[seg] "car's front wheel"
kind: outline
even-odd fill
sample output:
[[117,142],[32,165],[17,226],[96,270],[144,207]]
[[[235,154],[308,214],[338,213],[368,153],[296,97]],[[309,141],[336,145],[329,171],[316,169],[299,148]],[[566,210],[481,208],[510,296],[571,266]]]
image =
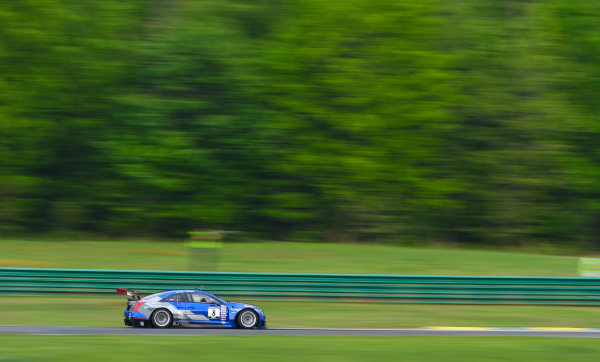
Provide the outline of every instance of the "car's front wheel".
[[155,311],[154,311],[151,316],[151,322],[153,327],[158,328],[168,328],[172,325],[173,321],[173,318],[171,314],[168,310],[164,309],[159,309]]
[[237,326],[240,328],[253,328],[257,326],[259,321],[258,315],[255,311],[248,309],[241,311],[237,316],[236,321],[237,319]]

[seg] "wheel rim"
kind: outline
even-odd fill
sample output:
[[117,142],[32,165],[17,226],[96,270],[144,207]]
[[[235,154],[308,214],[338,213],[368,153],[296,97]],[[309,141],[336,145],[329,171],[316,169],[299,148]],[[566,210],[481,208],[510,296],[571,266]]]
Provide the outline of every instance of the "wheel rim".
[[161,326],[161,327],[165,326],[169,323],[170,319],[170,317],[166,311],[159,311],[155,313],[154,317],[154,321],[157,326]]
[[247,311],[242,314],[240,319],[243,326],[246,327],[253,327],[256,322],[256,316],[253,312],[249,311]]

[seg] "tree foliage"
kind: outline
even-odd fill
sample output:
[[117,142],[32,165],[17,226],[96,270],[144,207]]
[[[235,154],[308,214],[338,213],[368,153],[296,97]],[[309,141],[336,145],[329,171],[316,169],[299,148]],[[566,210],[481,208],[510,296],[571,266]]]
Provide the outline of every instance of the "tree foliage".
[[340,1],[291,0],[115,1],[24,1],[0,3],[0,229],[1,233],[75,231],[104,235],[182,236],[191,228],[224,228],[242,230],[264,237],[297,240],[338,240],[414,242],[433,240],[496,244],[567,243],[596,246],[600,222],[600,162],[598,105],[600,44],[595,16],[600,9],[592,0],[577,0],[567,3],[480,0],[459,2],[370,0]]

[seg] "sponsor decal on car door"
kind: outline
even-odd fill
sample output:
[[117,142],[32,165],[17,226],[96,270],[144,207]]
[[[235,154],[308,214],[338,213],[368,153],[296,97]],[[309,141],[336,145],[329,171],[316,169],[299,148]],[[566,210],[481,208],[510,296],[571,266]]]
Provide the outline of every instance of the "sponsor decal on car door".
[[209,296],[203,293],[191,293],[191,302],[187,304],[187,310],[191,313],[190,318],[195,321],[199,322],[212,323],[221,323],[221,307],[219,303],[215,300]]

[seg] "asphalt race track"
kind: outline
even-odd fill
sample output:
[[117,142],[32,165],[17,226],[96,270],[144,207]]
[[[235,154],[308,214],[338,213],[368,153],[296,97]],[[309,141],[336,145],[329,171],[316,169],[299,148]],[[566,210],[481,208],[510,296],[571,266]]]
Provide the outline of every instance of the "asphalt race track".
[[156,329],[146,328],[111,327],[83,327],[61,326],[0,326],[0,333],[15,334],[62,335],[287,335],[320,336],[521,336],[554,337],[589,338],[600,338],[600,329],[592,328],[497,328],[469,327],[433,327],[414,329],[348,329],[326,328],[288,328],[245,330],[231,329],[189,328]]

